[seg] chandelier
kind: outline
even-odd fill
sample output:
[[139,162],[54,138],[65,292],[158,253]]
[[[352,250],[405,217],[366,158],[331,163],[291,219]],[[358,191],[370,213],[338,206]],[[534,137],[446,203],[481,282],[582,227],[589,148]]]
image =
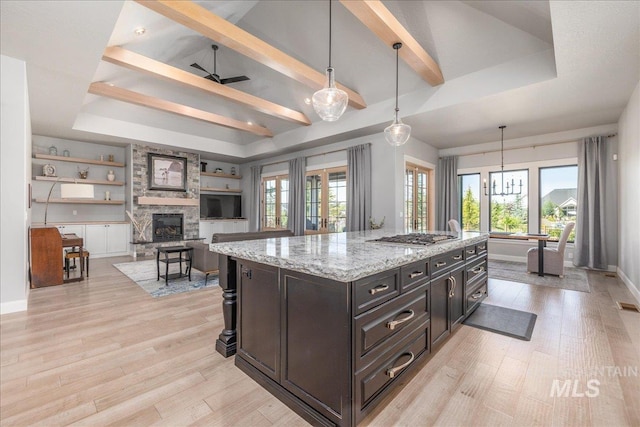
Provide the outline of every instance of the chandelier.
[[[501,130],[501,181],[502,183],[500,192],[497,192],[496,185],[496,180],[494,179],[492,183],[491,190],[491,196],[499,196],[520,195],[522,192],[522,181],[520,178],[519,184],[519,188],[517,192],[515,191],[516,186],[515,181],[512,177],[511,182],[511,186],[508,180],[505,188],[504,173],[504,129],[507,127],[504,125],[498,126]],[[486,178],[483,184],[484,192],[485,196],[489,195],[487,185]]]
[[405,144],[409,139],[411,131],[411,127],[400,120],[398,116],[399,109],[398,106],[398,56],[399,50],[402,46],[402,43],[398,42],[393,44],[393,47],[396,51],[396,75],[395,118],[392,124],[385,128],[384,132],[387,142],[393,146],[399,146]]

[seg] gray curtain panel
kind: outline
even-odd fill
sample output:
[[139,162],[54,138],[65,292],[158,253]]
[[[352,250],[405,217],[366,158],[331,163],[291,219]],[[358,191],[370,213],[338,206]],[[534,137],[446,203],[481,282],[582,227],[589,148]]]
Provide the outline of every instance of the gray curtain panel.
[[437,187],[438,206],[438,210],[436,218],[436,226],[437,230],[448,231],[448,221],[451,219],[459,220],[458,206],[459,194],[458,196],[457,156],[446,157],[440,158],[438,162],[437,179],[436,183]]
[[261,212],[260,207],[261,205],[260,200],[261,178],[262,166],[258,165],[259,166],[252,166],[251,169],[249,201],[248,211],[250,220],[249,225],[249,231],[260,231],[260,226]]
[[367,230],[369,227],[369,219],[371,216],[371,208],[372,190],[371,183],[372,179],[371,152],[371,144],[369,143],[347,148],[347,231],[356,231]]
[[289,188],[288,217],[289,229],[297,236],[304,235],[305,227],[305,194],[306,172],[306,160],[303,156],[289,161]]
[[607,160],[605,136],[585,138],[579,145],[578,166],[578,201],[575,242],[574,265],[598,269],[606,269],[608,265],[606,249],[605,227],[606,187],[606,166]]

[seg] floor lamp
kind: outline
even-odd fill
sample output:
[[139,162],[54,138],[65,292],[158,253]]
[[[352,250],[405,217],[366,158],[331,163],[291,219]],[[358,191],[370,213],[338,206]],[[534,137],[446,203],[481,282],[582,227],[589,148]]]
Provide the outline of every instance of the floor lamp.
[[[60,185],[61,189],[61,199],[94,199],[94,186],[91,184],[81,184],[74,182],[75,183],[62,184]],[[59,177],[52,185],[49,191],[46,202],[44,220],[44,225],[47,226],[47,219],[48,207],[54,186],[60,181]]]

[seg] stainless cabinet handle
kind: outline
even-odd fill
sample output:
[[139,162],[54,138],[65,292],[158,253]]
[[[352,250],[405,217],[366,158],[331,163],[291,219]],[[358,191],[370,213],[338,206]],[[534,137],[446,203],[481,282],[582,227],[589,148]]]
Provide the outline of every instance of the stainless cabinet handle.
[[455,290],[457,283],[457,281],[455,277],[451,276],[448,279],[448,281],[449,279],[451,284],[449,294],[449,298],[452,298],[455,294]]
[[447,263],[445,262],[436,262],[436,267],[441,267],[447,265]]
[[462,255],[457,255],[453,256],[454,261],[455,260],[459,260],[462,259]]
[[408,354],[410,357],[409,361],[397,367],[388,369],[386,373],[390,378],[394,378],[397,372],[398,372],[409,366],[413,361],[415,358],[414,354],[411,352],[407,353],[405,353],[401,356]]
[[475,250],[467,250],[467,253],[470,254],[474,254],[475,252]]
[[472,299],[477,300],[481,298],[484,294],[483,291],[479,291],[475,293],[471,296]]
[[242,274],[246,276],[247,278],[251,279],[252,275],[252,269],[242,268]]
[[485,250],[486,248],[486,246],[478,246],[478,249],[481,250]]
[[379,285],[369,290],[369,292],[371,295],[375,295],[377,293],[385,291],[389,289],[389,286],[386,284],[381,284],[383,285]]
[[416,271],[410,274],[409,273],[409,278],[413,278],[418,277],[425,274],[424,272],[420,271]]
[[404,311],[410,314],[406,317],[399,320],[396,320],[387,322],[386,327],[391,330],[394,330],[397,326],[402,324],[410,320],[415,317],[415,312],[412,310],[407,310],[409,311]]
[[472,270],[472,271],[474,274],[478,274],[484,271],[486,269],[482,266],[477,268]]

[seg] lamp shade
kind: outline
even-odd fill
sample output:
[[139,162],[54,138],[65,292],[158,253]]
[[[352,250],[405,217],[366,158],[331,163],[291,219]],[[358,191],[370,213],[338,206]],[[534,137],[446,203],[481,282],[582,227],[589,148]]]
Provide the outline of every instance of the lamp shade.
[[335,82],[334,70],[331,66],[326,69],[326,80],[324,88],[314,93],[312,99],[312,103],[315,110],[322,120],[327,121],[335,121],[339,119],[346,109],[348,101],[348,96],[346,92],[336,87]]
[[384,132],[386,140],[393,146],[400,146],[406,143],[410,137],[411,129],[409,125],[403,123],[397,116],[392,124],[385,128]]
[[94,186],[90,184],[80,184],[74,183],[72,184],[61,184],[61,198],[66,199],[83,198],[94,198]]

